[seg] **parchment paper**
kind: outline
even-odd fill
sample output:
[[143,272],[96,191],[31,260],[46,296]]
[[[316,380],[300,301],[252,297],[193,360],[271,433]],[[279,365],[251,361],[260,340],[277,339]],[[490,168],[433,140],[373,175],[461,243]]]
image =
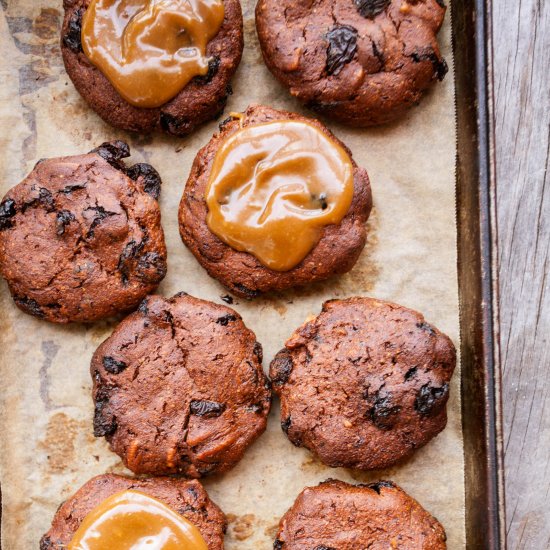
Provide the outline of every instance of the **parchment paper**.
[[[318,313],[325,299],[355,295],[370,295],[418,309],[458,344],[459,324],[457,289],[455,202],[455,124],[449,12],[439,40],[451,71],[403,121],[380,129],[352,130],[333,124],[327,124],[350,147],[357,162],[369,170],[375,205],[369,224],[369,242],[356,267],[348,274],[330,282],[249,302],[237,299],[234,306],[265,348],[264,368],[289,335],[309,315]],[[52,325],[23,314],[12,303],[5,282],[0,282],[1,481],[3,504],[2,538],[4,550],[38,549],[39,537],[47,530],[58,505],[93,475],[108,472],[127,473],[103,440],[92,437],[89,361],[97,345],[109,335],[117,321],[66,327]],[[177,226],[177,207],[194,155],[218,127],[213,121],[186,139],[132,136],[108,127],[87,107],[64,72],[58,45],[62,9],[60,0],[3,0],[0,21],[0,121],[0,191],[2,195],[28,173],[39,158],[84,153],[108,139],[123,138],[131,145],[134,162],[147,161],[158,169],[164,182],[160,201],[169,254],[169,272],[158,291],[168,297],[181,290],[218,302],[227,292],[205,273],[181,242]],[[280,430],[278,400],[274,404],[267,432],[250,448],[242,462],[231,473],[204,481],[209,493],[228,515],[230,523],[226,540],[227,550],[270,549],[279,519],[303,488],[330,477],[362,482],[384,478],[396,481],[444,524],[450,550],[464,548],[464,480],[458,368],[452,381],[448,425],[445,431],[402,466],[387,471],[368,474],[324,467],[305,450],[293,447]],[[226,112],[243,110],[251,101],[305,113],[264,67],[255,32],[253,0],[244,0],[245,50]]]

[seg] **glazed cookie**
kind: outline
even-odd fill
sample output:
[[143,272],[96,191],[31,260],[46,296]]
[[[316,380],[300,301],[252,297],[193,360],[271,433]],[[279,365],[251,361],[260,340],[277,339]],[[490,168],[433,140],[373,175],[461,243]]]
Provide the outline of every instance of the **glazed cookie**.
[[61,47],[66,70],[78,91],[99,116],[116,128],[143,133],[149,133],[158,129],[170,134],[181,136],[188,134],[198,125],[221,115],[231,91],[230,80],[240,63],[243,47],[243,22],[239,0],[198,0],[188,3],[172,0],[154,5],[152,0],[143,0],[143,6],[127,0],[116,0],[117,11],[113,10],[111,0],[64,0],[65,16],[62,30]]
[[386,481],[364,485],[354,485],[334,480],[328,480],[315,487],[306,488],[298,497],[293,505],[280,521],[278,534],[273,547],[276,550],[354,550],[365,549],[442,550],[446,548],[446,537],[444,529],[441,524],[400,488],[392,482]]
[[95,406],[94,429],[95,436],[104,436],[129,469],[138,474],[181,474],[191,478],[227,471],[241,459],[247,447],[265,430],[271,399],[269,383],[262,370],[262,348],[235,310],[180,293],[169,300],[156,295],[148,297],[135,312],[122,322],[94,354],[91,365]]
[[410,107],[417,104],[426,90],[446,75],[447,65],[441,56],[436,37],[445,16],[445,6],[442,0],[322,0],[318,1],[274,0],[259,0],[256,9],[256,24],[264,59],[269,69],[280,82],[290,89],[291,94],[316,112],[350,125],[361,127],[385,123],[400,117]]
[[366,224],[372,205],[370,185],[367,172],[355,164],[348,149],[320,122],[296,114],[253,104],[242,114],[234,114],[220,125],[220,130],[196,156],[180,204],[179,215],[180,233],[184,242],[207,272],[239,297],[252,298],[266,291],[278,291],[322,280],[349,271],[356,262],[366,242]]
[[41,160],[23,182],[11,189],[0,204],[0,273],[7,281],[15,303],[25,312],[46,320],[58,323],[95,321],[136,307],[148,293],[153,292],[166,274],[166,251],[158,202],[161,180],[155,169],[147,164],[136,164],[127,169],[122,159],[130,155],[128,146],[122,141],[103,144],[89,154]]
[[[104,542],[102,548],[113,548],[130,547],[115,544],[125,542],[115,537],[114,529],[123,531],[133,526],[135,537],[139,532],[142,536],[156,537],[160,531],[155,529],[155,520],[160,516],[164,518],[168,517],[169,523],[164,519],[162,527],[166,530],[171,529],[172,535],[180,533],[177,528],[179,521],[183,521],[185,527],[193,533],[195,527],[200,533],[196,537],[203,540],[209,550],[222,550],[226,523],[225,515],[209,498],[205,490],[199,482],[194,480],[189,481],[173,478],[134,479],[117,475],[108,474],[98,476],[90,480],[75,494],[62,504],[56,513],[50,529],[40,540],[40,550],[65,550],[74,538],[80,536],[83,529],[93,516],[95,516],[94,544],[98,543],[96,534],[100,533]],[[111,513],[111,517],[101,522],[97,512],[104,503],[110,504],[110,509],[115,511],[113,498],[119,495],[118,510],[125,511],[119,506],[124,504],[124,496],[133,501],[133,509],[121,517]],[[83,545],[76,548],[96,548],[100,546]],[[181,517],[170,517],[172,513],[177,514]],[[203,548],[203,546],[193,546],[193,548]],[[144,529],[144,522],[148,526]]]
[[299,327],[271,363],[270,374],[274,391],[281,397],[281,425],[291,442],[309,449],[329,466],[355,468],[365,470],[386,468],[408,457],[444,429],[447,420],[446,411],[450,381],[456,362],[456,351],[450,339],[424,320],[420,313],[398,305],[373,299],[357,298],[324,302],[321,315]]

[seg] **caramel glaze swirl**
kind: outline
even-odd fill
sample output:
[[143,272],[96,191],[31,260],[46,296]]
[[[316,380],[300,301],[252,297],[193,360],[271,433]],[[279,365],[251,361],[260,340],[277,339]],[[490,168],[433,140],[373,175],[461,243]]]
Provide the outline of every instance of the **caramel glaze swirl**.
[[82,32],[82,44],[85,55],[106,76],[117,91],[127,102],[137,107],[152,108],[161,106],[177,95],[193,77],[206,74],[208,70],[207,44],[218,33],[224,18],[223,0],[92,0],[83,17]]
[[207,222],[209,229],[224,242],[234,249],[252,254],[265,266],[276,271],[288,271],[300,263],[318,242],[325,226],[339,223],[349,211],[353,196],[353,164],[347,151],[312,124],[299,121],[286,120],[248,126],[240,129],[223,142],[214,159],[206,191],[208,211]]
[[113,495],[102,502],[86,516],[68,546],[68,550],[103,550],[107,549],[126,550],[141,550],[148,548],[159,550],[208,550],[208,546],[197,528],[193,524],[158,500],[138,491],[128,490]]

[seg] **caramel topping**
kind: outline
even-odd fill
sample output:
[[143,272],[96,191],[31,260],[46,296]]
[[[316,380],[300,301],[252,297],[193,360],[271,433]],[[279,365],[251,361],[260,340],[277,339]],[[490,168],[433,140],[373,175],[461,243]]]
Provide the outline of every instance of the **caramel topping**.
[[310,123],[287,120],[243,127],[223,142],[214,159],[206,191],[208,209],[207,224],[211,231],[232,248],[251,253],[265,266],[275,271],[287,271],[299,264],[320,240],[324,226],[339,223],[349,210],[353,196],[353,166],[348,153]]
[[105,500],[87,515],[68,546],[68,550],[144,550],[150,548],[156,550],[209,550],[197,527],[158,500],[138,491],[128,490],[113,495]]
[[82,44],[85,55],[108,79],[122,97],[131,104],[139,107],[150,108],[161,106],[178,94],[193,77],[208,73],[208,60],[205,56],[207,43],[218,33],[224,18],[223,0],[92,0],[83,17],[82,32]]

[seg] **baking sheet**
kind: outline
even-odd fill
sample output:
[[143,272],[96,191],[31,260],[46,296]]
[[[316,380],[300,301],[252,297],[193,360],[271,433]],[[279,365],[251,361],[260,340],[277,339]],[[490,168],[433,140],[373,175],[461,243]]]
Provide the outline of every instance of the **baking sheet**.
[[[357,162],[369,170],[375,205],[369,223],[369,242],[354,270],[336,280],[250,302],[235,300],[234,306],[264,346],[264,368],[289,335],[309,315],[318,313],[325,299],[361,294],[391,300],[419,310],[458,344],[459,326],[456,256],[455,191],[455,122],[449,12],[439,39],[451,70],[447,76],[405,119],[380,129],[351,130],[331,123],[327,124],[351,149]],[[0,415],[0,471],[2,487],[2,549],[25,550],[38,547],[38,539],[47,529],[58,505],[92,476],[105,472],[128,473],[103,440],[93,438],[91,387],[88,366],[94,350],[111,332],[117,321],[67,327],[53,326],[25,315],[12,304],[5,282],[0,282]],[[194,155],[218,127],[213,121],[186,139],[133,136],[108,127],[86,106],[64,72],[58,45],[62,9],[60,0],[1,0],[0,29],[0,118],[3,130],[0,136],[0,194],[19,182],[40,158],[82,153],[109,139],[123,138],[132,146],[132,162],[149,161],[160,171],[164,184],[160,201],[167,240],[169,272],[158,291],[168,296],[182,290],[199,297],[219,302],[227,292],[204,272],[180,240],[177,225],[177,207]],[[208,491],[229,517],[227,550],[271,549],[279,519],[302,489],[330,477],[361,482],[382,478],[395,480],[445,525],[450,550],[464,548],[464,475],[460,409],[460,373],[458,368],[452,380],[448,428],[404,465],[382,472],[362,473],[324,467],[305,450],[293,447],[281,432],[275,400],[267,431],[249,450],[240,464],[229,473],[204,481]],[[254,27],[254,0],[244,0],[245,50],[226,112],[243,110],[252,101],[306,113],[263,67]]]

